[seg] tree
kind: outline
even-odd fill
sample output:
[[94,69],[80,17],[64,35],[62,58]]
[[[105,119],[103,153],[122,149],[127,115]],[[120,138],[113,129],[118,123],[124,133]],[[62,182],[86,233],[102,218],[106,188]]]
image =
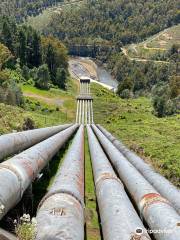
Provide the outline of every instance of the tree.
[[38,67],[41,63],[42,61],[41,46],[41,39],[39,35],[35,30],[33,33],[33,41],[32,45],[33,55],[34,60],[33,65],[34,67]]
[[67,73],[66,73],[65,69],[61,68],[58,68],[57,71],[56,76],[56,80],[55,78],[54,84],[55,84],[60,88],[65,89],[66,87],[66,77]]
[[169,86],[170,84],[171,98],[175,98],[179,96],[180,94],[180,76],[172,76],[170,80],[170,83]]
[[44,64],[40,66],[37,71],[37,75],[35,81],[35,86],[41,89],[43,89],[48,90],[49,88],[48,83],[49,85],[50,80],[50,76],[48,68],[49,67],[45,64]]
[[2,36],[2,40],[5,45],[12,51],[14,50],[13,45],[13,39],[10,26],[7,19],[5,19],[3,23],[2,30],[2,34],[1,32]]
[[66,74],[68,70],[68,62],[67,51],[65,47],[60,41],[53,37],[44,37],[43,36],[42,41],[43,62],[43,63],[47,64],[50,74],[52,83],[59,86],[61,88],[65,89],[65,86]]
[[2,70],[3,66],[8,62],[13,59],[13,55],[12,54],[7,47],[0,43],[0,70]]
[[118,85],[118,89],[117,92],[120,96],[121,94],[123,91],[123,90],[127,90],[132,91],[134,83],[133,82],[132,78],[128,77],[127,77]]
[[11,78],[10,73],[9,71],[5,70],[1,71],[0,72],[0,92],[1,96],[0,97],[0,101],[1,101],[7,104],[14,105],[22,106],[24,102],[23,95],[21,91],[21,90],[17,84],[14,79]]
[[159,117],[163,117],[167,115],[171,115],[175,113],[176,111],[176,107],[175,103],[170,97],[170,89],[168,85],[159,84],[154,88],[153,93],[153,106],[155,111],[155,115],[157,115]]
[[27,44],[26,34],[24,30],[25,29],[20,29],[18,38],[19,40],[18,57],[19,55],[21,66],[22,66],[26,64],[27,64],[26,46]]
[[137,69],[134,74],[133,79],[134,77],[134,84],[133,91],[135,92],[141,90],[145,90],[146,88],[146,80],[145,76],[141,70],[139,69]]

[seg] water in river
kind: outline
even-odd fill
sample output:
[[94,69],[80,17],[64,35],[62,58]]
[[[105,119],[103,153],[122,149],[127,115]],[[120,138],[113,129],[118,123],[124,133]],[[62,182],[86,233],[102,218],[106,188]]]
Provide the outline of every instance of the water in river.
[[[82,64],[81,60],[82,58],[74,58],[69,61],[70,70],[78,77],[87,76],[96,80],[113,88],[117,88],[118,84],[118,83],[111,75],[106,69],[100,66],[98,66],[94,63],[96,69],[97,77],[91,75],[91,74],[86,67]],[[86,62],[91,61],[88,57]],[[87,59],[85,58],[83,58],[83,60]]]
[[113,87],[113,88],[117,88],[118,84],[118,83],[105,68],[97,66],[97,76],[100,82],[101,82]]

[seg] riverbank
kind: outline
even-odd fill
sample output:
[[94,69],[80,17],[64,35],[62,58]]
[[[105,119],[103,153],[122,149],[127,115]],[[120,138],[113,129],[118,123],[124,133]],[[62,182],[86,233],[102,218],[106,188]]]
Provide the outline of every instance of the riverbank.
[[89,58],[78,57],[74,57],[69,59],[69,71],[71,75],[71,77],[78,79],[83,76],[89,77],[93,83],[94,82],[97,83],[102,86],[109,90],[114,91],[116,91],[118,84],[118,83],[103,66],[98,66],[93,60]]

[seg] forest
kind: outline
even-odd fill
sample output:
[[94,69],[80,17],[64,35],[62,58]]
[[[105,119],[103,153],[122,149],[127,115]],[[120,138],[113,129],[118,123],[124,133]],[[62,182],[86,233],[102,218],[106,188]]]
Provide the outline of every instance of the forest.
[[[166,64],[159,64],[152,62],[145,62],[147,63],[131,61],[125,56],[121,54],[118,54],[111,57],[108,62],[108,66],[110,70],[115,77],[119,82],[117,93],[120,97],[126,99],[131,98],[135,98],[141,96],[152,97],[154,110],[154,114],[159,117],[163,117],[167,115],[171,115],[179,112],[180,108],[179,101],[180,103],[180,86],[179,67],[179,63],[172,61]],[[178,49],[174,53],[174,57],[178,55]],[[173,48],[169,51],[173,51],[174,47]]]
[[9,16],[13,16],[15,17],[17,22],[21,22],[27,18],[27,16],[35,16],[39,14],[45,9],[58,3],[59,2],[63,2],[63,0],[2,0],[0,3],[0,16],[4,16],[2,15]]
[[89,0],[79,5],[64,9],[60,15],[55,15],[47,28],[43,29],[45,34],[52,32],[62,40],[68,43],[94,43],[105,42],[113,45],[117,47],[122,46],[120,45],[139,41],[164,29],[178,23],[180,20],[180,13],[178,9],[178,1],[174,0],[162,0],[158,1],[154,0],[137,0],[133,1],[129,0],[116,0],[112,1],[104,0],[99,1],[93,0]]
[[64,45],[58,40],[50,36],[45,37],[40,35],[37,31],[32,28],[25,25],[17,25],[14,21],[7,17],[1,17],[0,34],[0,102],[2,102],[13,105],[23,106],[24,100],[19,85],[23,84],[28,84],[36,86],[38,88],[48,90],[51,86],[63,89],[66,89],[66,81],[68,73],[68,60],[67,51]]
[[177,0],[168,1],[170,0],[157,1],[153,0],[140,1],[120,0],[111,1],[105,0],[99,1],[89,0],[75,7],[68,7],[58,15],[54,15],[48,26],[44,28],[43,33],[46,34],[52,33],[66,44],[69,49],[69,53],[73,55],[86,56],[92,57],[97,59],[101,62],[106,63],[113,76],[119,81],[118,95],[123,98],[135,97],[145,95],[151,95],[153,99],[154,114],[161,117],[179,112],[179,88],[180,90],[179,81],[179,45],[173,45],[166,54],[163,55],[163,60],[169,61],[169,64],[157,64],[152,61],[147,63],[131,61],[120,52],[123,45],[142,41],[164,29],[176,24],[180,23],[180,12]]
[[[18,1],[4,1],[0,3],[1,11],[1,15],[11,15],[14,20],[3,17],[0,26],[0,39],[2,51],[1,62],[1,73],[7,73],[7,69],[11,68],[10,77],[20,73],[20,77],[15,77],[43,89],[49,89],[52,84],[64,89],[66,88],[66,80],[68,73],[68,55],[88,56],[106,64],[108,69],[118,81],[119,85],[117,93],[122,98],[134,98],[134,97],[151,95],[153,99],[154,112],[157,116],[161,117],[179,112],[179,46],[174,44],[162,58],[170,64],[157,64],[152,61],[149,63],[131,61],[121,53],[121,47],[127,44],[139,42],[156,33],[180,22],[180,9],[176,0],[163,0],[159,1],[153,0],[145,0],[136,1],[125,0],[103,1],[88,0],[76,5],[66,7],[58,14],[53,14],[48,24],[46,24],[41,34],[36,30],[25,24],[17,25],[17,23],[22,23],[29,16],[36,16],[46,8],[55,4],[60,1],[50,0],[52,1],[27,1],[22,0]],[[2,75],[2,79],[6,77]]]

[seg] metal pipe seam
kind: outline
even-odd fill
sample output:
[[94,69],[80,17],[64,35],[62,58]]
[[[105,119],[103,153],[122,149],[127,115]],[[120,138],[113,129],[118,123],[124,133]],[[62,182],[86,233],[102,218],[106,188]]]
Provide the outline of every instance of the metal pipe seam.
[[57,153],[60,148],[70,137],[75,131],[79,125],[75,124],[67,129],[41,142],[8,160],[0,164],[0,219],[13,207],[20,201],[22,196],[29,185],[35,178],[38,174],[46,165],[51,158]]
[[85,207],[84,201],[81,200],[77,195],[72,192],[65,189],[59,189],[61,190],[57,190],[46,194],[42,200],[40,202],[38,206],[38,211],[42,206],[43,204],[46,200],[54,195],[60,194],[64,194],[69,195],[77,200],[84,209]]
[[57,174],[53,184],[48,193],[49,194],[59,191],[68,192],[73,194],[82,204],[84,201],[84,170],[84,128],[82,124],[75,136],[67,154],[66,155],[64,160],[58,173]]
[[57,174],[53,183],[47,194],[42,200],[39,206],[37,213],[37,239],[40,240],[70,239],[77,240],[84,240],[84,174],[84,129],[83,125],[81,125],[73,140],[73,141]]
[[[84,240],[84,210],[81,204],[75,198],[68,194],[60,193],[55,195],[54,195],[47,199],[41,207],[40,212],[37,216],[37,233],[36,240],[56,240],[65,239],[80,240]],[[47,218],[48,215],[48,220]]]
[[114,145],[128,160],[128,161],[132,163],[147,180],[157,189],[162,196],[170,201],[179,214],[180,214],[180,191],[170,182],[164,177],[154,170],[153,167],[148,164],[141,158],[133,152],[128,149],[123,143],[118,140],[109,132],[100,125],[96,125],[101,131]]
[[97,186],[99,182],[100,182],[107,179],[107,180],[109,179],[113,180],[112,179],[117,181],[118,182],[123,186],[123,185],[119,178],[115,176],[114,175],[114,174],[107,173],[103,173],[100,177],[95,180],[95,186]]
[[[76,188],[79,188],[75,185],[74,184],[74,189],[71,186],[72,182],[69,181],[68,176],[69,168],[67,168],[67,165],[71,162],[73,158],[79,158],[78,153],[79,153],[85,150],[82,150],[82,149],[84,145],[84,129],[83,125],[81,125],[73,140],[72,145],[71,145],[69,150],[59,171],[59,173],[57,173],[56,178],[54,181],[54,183],[47,194],[44,197],[41,201],[38,207],[38,209],[40,208],[45,200],[55,194],[62,193],[64,193],[73,197],[84,207],[84,198],[81,196],[85,194],[83,192],[82,194],[82,190],[72,191]],[[74,177],[75,175],[78,179],[77,169],[75,168],[74,176],[73,177],[73,173],[71,170],[71,180],[75,180],[75,178]],[[63,182],[59,182],[59,180],[57,180],[61,178],[63,178]],[[72,155],[71,157],[71,152],[73,152],[74,151],[73,157]],[[74,166],[76,164],[75,160],[74,162]],[[62,170],[66,170],[66,172],[64,171]],[[83,146],[79,145],[82,144]],[[81,175],[80,180],[82,177]],[[76,150],[76,151],[74,150],[75,148]],[[67,161],[68,163],[68,164],[66,163]],[[65,176],[64,178],[62,177]]]
[[[104,150],[108,156],[115,169],[116,169],[121,179],[126,186],[129,193],[136,204],[139,210],[140,214],[147,223],[151,230],[159,230],[161,231],[160,235],[158,232],[154,232],[154,235],[157,240],[175,240],[180,239],[180,233],[178,225],[180,221],[180,217],[171,204],[168,200],[163,200],[164,198],[162,196],[158,198],[157,197],[158,192],[154,188],[143,176],[119,151],[103,134],[95,125],[91,125]],[[162,230],[168,230],[168,234],[164,234]]]
[[71,126],[73,125],[71,124],[64,124],[66,125],[62,125],[51,127],[43,128],[31,130],[21,132],[5,134],[0,136],[0,147],[1,145],[0,152],[0,160],[1,160],[11,155],[15,154],[28,148],[35,144],[36,144],[56,134],[61,131],[66,129]]
[[[140,219],[130,201],[125,191],[122,183],[115,173],[110,163],[93,132],[89,126],[87,126],[88,138],[91,158],[93,170],[94,179],[96,190],[97,199],[99,208],[103,235],[103,240],[116,240],[120,239],[127,240],[133,240],[137,239],[142,240],[146,240],[150,239]],[[142,231],[139,235],[137,229],[139,229]]]

